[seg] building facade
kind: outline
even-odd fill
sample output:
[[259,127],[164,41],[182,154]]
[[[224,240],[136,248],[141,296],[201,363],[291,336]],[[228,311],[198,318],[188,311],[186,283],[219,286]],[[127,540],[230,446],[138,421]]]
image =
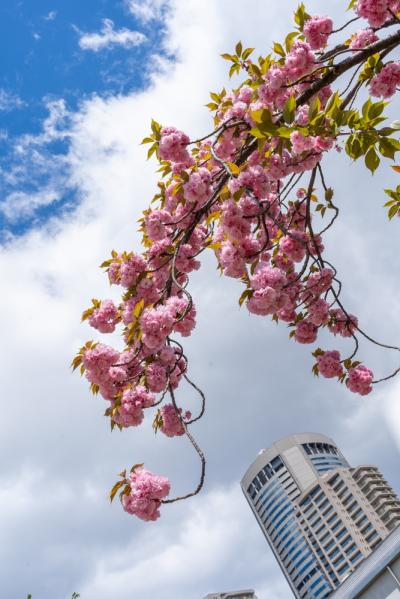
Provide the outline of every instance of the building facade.
[[400,599],[400,526],[393,530],[359,566],[340,586],[331,596],[331,599]]
[[379,545],[385,539],[400,525],[400,500],[376,467],[368,465],[352,468],[333,441],[320,434],[304,433],[288,437],[274,444],[271,448],[261,451],[242,479],[241,486],[253,512],[296,598],[301,599],[322,599],[331,595]]
[[207,595],[204,599],[257,599],[254,590],[250,589],[239,591],[233,591],[218,593],[212,593]]

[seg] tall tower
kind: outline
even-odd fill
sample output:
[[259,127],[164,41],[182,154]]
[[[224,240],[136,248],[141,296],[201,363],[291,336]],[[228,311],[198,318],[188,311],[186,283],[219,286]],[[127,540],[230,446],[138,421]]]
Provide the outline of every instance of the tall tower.
[[400,526],[400,500],[376,468],[372,466],[351,467],[333,441],[324,435],[309,433],[303,433],[287,437],[273,444],[271,448],[261,451],[242,479],[241,483],[242,489],[265,536],[296,598],[301,599],[323,599],[331,594],[395,527]]

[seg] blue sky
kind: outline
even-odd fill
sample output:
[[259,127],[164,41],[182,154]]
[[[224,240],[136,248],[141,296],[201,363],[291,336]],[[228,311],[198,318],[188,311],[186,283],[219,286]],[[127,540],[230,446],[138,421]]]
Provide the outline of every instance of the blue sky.
[[[5,0],[0,7],[0,50],[2,57],[2,68],[0,78],[0,129],[1,169],[0,192],[3,199],[14,192],[34,194],[51,179],[53,169],[32,167],[27,173],[20,170],[20,154],[15,155],[15,147],[21,142],[21,136],[39,136],[49,112],[49,104],[62,100],[66,118],[58,120],[59,129],[63,129],[70,114],[77,110],[80,105],[94,95],[102,97],[119,94],[126,94],[147,86],[149,71],[148,60],[156,53],[163,56],[162,40],[165,32],[161,15],[166,11],[165,6],[160,12],[157,19],[149,19],[131,9],[128,1],[92,0],[66,2],[62,0],[17,0]],[[20,212],[19,217],[7,218],[7,213],[0,212],[0,225],[3,240],[8,234],[19,235],[58,212],[73,208],[76,201],[74,190],[65,185],[57,200],[39,207],[33,213]],[[50,163],[55,156],[61,156],[68,150],[68,139],[61,136],[52,136],[40,149]],[[95,34],[103,38],[102,45],[96,45]],[[89,35],[87,46],[79,45]],[[112,40],[112,34],[126,36]],[[16,169],[16,176],[11,178],[10,173]]]
[[[195,139],[210,131],[212,124],[208,111],[209,91],[238,84],[227,79],[227,63],[218,56],[233,49],[238,40],[264,54],[275,40],[282,40],[290,27],[295,0],[164,0],[24,2],[1,1],[0,9],[2,56],[0,148],[0,271],[4,291],[0,296],[1,405],[0,434],[0,491],[0,563],[1,597],[23,599],[30,591],[34,599],[69,599],[75,590],[85,599],[198,599],[213,591],[255,587],[259,599],[290,599],[289,589],[240,490],[239,481],[259,450],[286,435],[303,431],[321,432],[333,438],[352,465],[374,463],[399,493],[400,384],[394,379],[366,398],[357,397],[332,381],[311,376],[312,357],[298,344],[288,342],[286,328],[238,309],[238,282],[218,275],[214,257],[210,254],[190,284],[197,308],[198,328],[184,343],[192,377],[207,393],[206,417],[192,428],[208,459],[205,491],[191,501],[166,506],[156,524],[130,518],[115,502],[111,507],[107,495],[121,469],[144,461],[147,469],[170,477],[174,494],[184,494],[197,484],[198,464],[184,439],[153,435],[150,414],[141,429],[110,433],[101,398],[91,398],[85,380],[70,373],[69,364],[80,345],[97,334],[79,319],[92,297],[119,299],[98,266],[114,250],[139,251],[138,219],[157,189],[156,163],[146,160],[146,148],[140,145],[152,118],[165,125],[174,125]],[[395,175],[387,164],[372,178],[361,164],[351,164],[342,153],[327,159],[326,174],[342,214],[325,239],[327,254],[340,271],[346,304],[373,335],[398,346],[400,327],[398,218],[388,224],[382,190]],[[397,364],[392,354],[362,346],[363,359],[382,376]],[[343,24],[342,2],[334,3],[336,25]],[[309,13],[321,13],[321,0],[307,1]],[[182,389],[182,400],[191,408],[192,396]]]
[[[26,111],[15,111],[11,118],[2,118],[1,124],[14,133],[21,133],[27,130],[34,130],[43,114],[43,98],[50,96],[63,97],[71,108],[75,108],[82,98],[93,93],[103,94],[120,92],[125,93],[143,85],[146,79],[146,63],[149,53],[160,47],[163,29],[161,21],[145,23],[137,19],[129,10],[127,2],[107,0],[87,0],[83,2],[58,0],[4,0],[0,8],[0,49],[2,56],[2,72],[0,86],[18,96],[27,107]],[[146,39],[137,48],[128,50],[120,45],[115,45],[98,52],[88,51],[82,52],[79,46],[80,32],[95,32],[101,29],[103,19],[113,20],[115,30],[124,28],[145,33]]]

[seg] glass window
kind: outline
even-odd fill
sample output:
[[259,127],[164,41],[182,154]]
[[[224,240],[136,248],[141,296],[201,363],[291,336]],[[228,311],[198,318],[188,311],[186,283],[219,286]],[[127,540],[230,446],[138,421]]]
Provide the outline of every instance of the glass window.
[[262,485],[266,485],[265,484],[267,481],[267,479],[263,471],[260,471],[258,475],[258,476],[260,480]]
[[339,557],[334,564],[334,567],[337,568],[344,560],[345,559],[343,555]]
[[338,570],[339,575],[340,575],[344,574],[348,569],[349,571],[349,565],[346,563],[339,569]]
[[362,558],[362,554],[359,550],[355,555],[350,558],[351,563],[354,564],[361,558]]
[[332,532],[334,532],[338,530],[340,526],[341,527],[342,526],[342,522],[339,520],[335,525],[331,527]]
[[275,458],[270,463],[272,468],[275,472],[279,470],[279,469],[283,467],[283,463],[280,457],[279,456]]

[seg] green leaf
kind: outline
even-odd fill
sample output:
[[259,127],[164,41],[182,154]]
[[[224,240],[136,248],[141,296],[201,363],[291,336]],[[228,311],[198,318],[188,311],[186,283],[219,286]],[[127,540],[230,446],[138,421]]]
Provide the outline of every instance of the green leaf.
[[135,317],[135,318],[139,318],[144,308],[144,299],[142,299],[135,305],[133,313]]
[[285,44],[286,52],[290,52],[290,51],[295,39],[299,35],[297,31],[293,32],[291,32],[286,36],[285,40]]
[[153,144],[148,151],[147,155],[147,159],[150,159],[152,155],[156,152],[157,148],[157,144]]
[[375,172],[378,167],[380,163],[380,159],[375,150],[372,146],[365,156],[365,163],[366,167],[370,170],[372,174]]
[[391,220],[400,210],[400,203],[398,204],[393,206],[389,209],[388,214],[388,218]]
[[387,103],[383,101],[381,101],[376,103],[371,106],[368,112],[368,115],[370,119],[374,119],[380,116],[382,113]]
[[115,484],[112,488],[109,494],[110,500],[112,502],[120,488],[125,484],[125,480],[121,480],[116,483]]
[[276,42],[274,42],[273,47],[274,52],[279,55],[285,58],[286,54],[284,49],[280,43]]
[[294,97],[295,96],[289,96],[289,97],[285,103],[283,111],[283,117],[286,123],[292,123],[294,119],[296,107],[296,101]]
[[372,105],[372,102],[370,98],[368,98],[368,99],[364,104],[362,108],[362,114],[365,120],[367,120],[368,119],[369,111]]
[[306,13],[304,3],[301,3],[294,14],[294,19],[296,23],[299,27],[300,31],[302,31],[304,26],[305,21],[311,17]]
[[159,138],[161,129],[161,125],[153,119],[152,119],[151,123],[151,127],[154,134],[156,135],[157,139]]
[[234,76],[232,75],[239,72],[240,70],[240,65],[238,64],[233,64],[230,68],[229,73],[229,77],[230,77]]
[[341,103],[341,101],[340,96],[338,92],[333,93],[327,103],[325,111],[327,116],[331,116],[332,113],[335,109],[340,107]]
[[268,119],[267,115],[270,115],[269,111],[265,109],[259,109],[261,110],[257,110],[250,113],[252,120],[259,124]]
[[235,48],[236,53],[238,57],[241,57],[242,53],[242,44],[240,40],[236,45]]
[[293,130],[290,128],[284,127],[280,127],[276,130],[276,134],[280,137],[286,139],[290,139],[290,136]]
[[142,468],[144,465],[144,463],[139,463],[141,464],[136,464],[131,467],[130,471],[131,473],[133,472],[138,468]]
[[400,150],[400,144],[397,140],[388,138],[382,138],[379,143],[379,150],[382,155],[389,158],[394,159],[395,157],[395,153]]
[[247,59],[254,50],[254,48],[248,48],[244,50],[242,54],[242,59],[245,60]]
[[242,306],[245,301],[253,295],[253,291],[250,289],[245,289],[241,295],[239,299],[239,305]]

